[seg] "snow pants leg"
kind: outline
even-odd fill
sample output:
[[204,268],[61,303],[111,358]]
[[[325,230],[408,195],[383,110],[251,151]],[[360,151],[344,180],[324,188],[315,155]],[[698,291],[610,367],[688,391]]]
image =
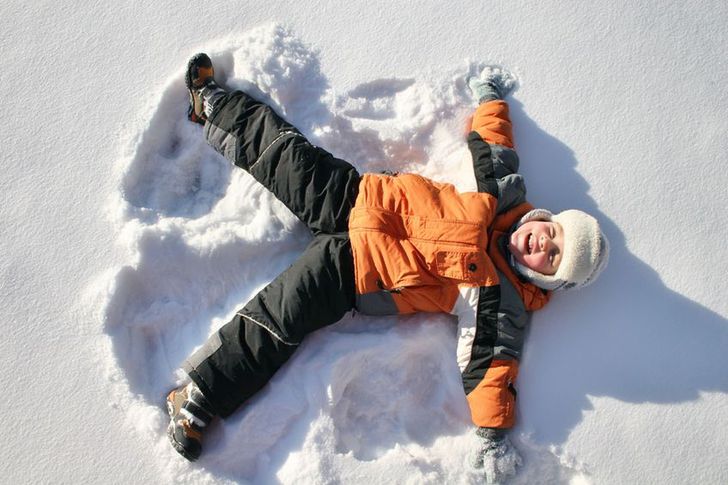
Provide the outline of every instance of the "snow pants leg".
[[355,202],[361,175],[347,162],[336,158],[321,148],[310,144],[298,130],[279,116],[266,104],[259,102],[242,92],[236,90],[215,104],[215,109],[205,125],[204,134],[209,144],[237,166],[247,171],[259,182],[272,192],[315,234],[344,232],[348,230],[348,215]]
[[314,238],[309,246],[293,265],[262,290],[185,362],[183,368],[209,401],[218,415],[225,417],[264,386],[274,374],[293,354],[307,334],[338,321],[354,306],[353,262],[348,238],[344,235],[322,235]]
[[307,225],[314,235],[313,240],[295,263],[260,292],[183,364],[183,368],[204,394],[218,415],[226,417],[267,383],[273,375],[293,354],[307,334],[338,321],[353,308],[355,298],[353,261],[348,233],[348,216],[357,195],[359,175],[351,165],[312,145],[291,125],[281,118],[269,107],[240,92],[233,92],[217,103],[203,130],[208,142],[237,166],[246,170],[267,188]]

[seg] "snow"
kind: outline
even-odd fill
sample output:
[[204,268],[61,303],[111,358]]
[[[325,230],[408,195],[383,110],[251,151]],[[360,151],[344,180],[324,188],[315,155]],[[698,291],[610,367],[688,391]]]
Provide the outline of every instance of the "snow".
[[82,8],[69,2],[4,3],[0,19],[4,124],[0,125],[4,174],[1,182],[0,303],[6,319],[0,354],[5,397],[2,483],[478,483],[466,460],[474,444],[455,360],[455,329],[451,317],[368,318],[357,315],[312,335],[265,389],[228,420],[212,425],[201,461],[189,465],[166,444],[163,396],[178,381],[178,364],[254,294],[293,261],[311,237],[293,215],[244,172],[234,168],[203,143],[201,128],[185,121],[186,97],[182,75],[188,56],[203,49],[211,54],[226,87],[243,89],[272,104],[312,140],[365,171],[409,170],[468,189],[473,183],[463,139],[465,121],[472,108],[464,78],[487,63],[505,66],[517,76],[519,86],[509,99],[521,164],[532,202],[556,211],[576,207],[598,216],[613,246],[610,265],[597,283],[575,294],[562,294],[534,318],[519,377],[519,424],[511,435],[526,461],[513,483],[728,483],[728,436],[720,424],[728,420],[728,299],[723,288],[728,266],[725,247],[728,132],[726,91],[728,6],[723,2],[685,2],[675,5],[565,2],[460,2],[457,9],[436,3],[347,2],[346,7],[326,2],[225,2],[186,6],[164,1],[143,4],[90,2]]

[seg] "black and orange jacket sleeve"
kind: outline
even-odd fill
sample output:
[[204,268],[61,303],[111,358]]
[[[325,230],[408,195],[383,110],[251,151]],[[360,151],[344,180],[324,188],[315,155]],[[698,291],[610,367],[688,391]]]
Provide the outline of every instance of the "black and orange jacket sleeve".
[[484,102],[478,107],[473,117],[471,131],[466,139],[473,158],[473,168],[479,192],[490,193],[497,197],[496,174],[494,163],[499,159],[493,154],[492,146],[501,146],[513,149],[513,142],[512,131],[507,102],[500,100]]

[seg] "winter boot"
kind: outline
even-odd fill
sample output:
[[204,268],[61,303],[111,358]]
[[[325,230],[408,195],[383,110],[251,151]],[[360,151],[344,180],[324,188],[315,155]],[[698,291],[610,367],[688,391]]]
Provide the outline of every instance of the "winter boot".
[[201,452],[201,444],[202,430],[212,421],[214,414],[209,403],[202,393],[194,383],[190,383],[185,386],[171,391],[167,397],[167,408],[171,419],[167,432],[170,442],[177,452],[190,461],[197,460]]
[[185,81],[190,97],[190,104],[188,110],[188,120],[204,125],[206,120],[212,112],[215,104],[225,92],[223,89],[218,86],[214,79],[214,70],[211,59],[205,53],[198,53],[190,59],[188,63],[185,77]]

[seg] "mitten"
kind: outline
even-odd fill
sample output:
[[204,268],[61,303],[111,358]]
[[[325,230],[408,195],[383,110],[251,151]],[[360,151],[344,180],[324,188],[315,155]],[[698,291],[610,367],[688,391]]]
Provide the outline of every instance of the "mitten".
[[468,79],[468,85],[473,95],[474,99],[481,103],[493,100],[502,99],[513,91],[516,85],[516,78],[511,72],[498,66],[485,66],[478,76],[474,76]]
[[517,468],[522,464],[522,460],[517,450],[511,443],[506,434],[506,430],[491,428],[479,428],[476,433],[480,441],[479,446],[471,458],[471,465],[476,469],[481,470],[487,483],[491,484],[498,483],[516,474]]

